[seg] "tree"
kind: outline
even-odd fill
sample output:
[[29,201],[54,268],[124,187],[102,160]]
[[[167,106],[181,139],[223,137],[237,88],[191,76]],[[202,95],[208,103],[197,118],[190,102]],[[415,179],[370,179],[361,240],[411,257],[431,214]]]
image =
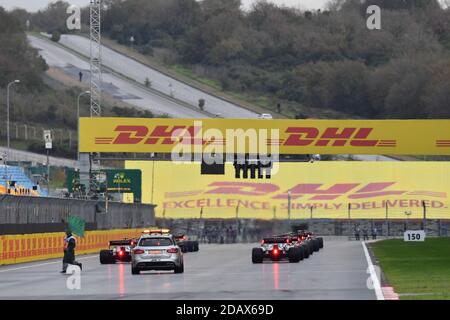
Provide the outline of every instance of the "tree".
[[61,37],[61,34],[57,31],[53,31],[51,36],[51,40],[54,42],[59,42]]
[[39,11],[33,15],[33,25],[37,28],[50,34],[57,30],[60,33],[67,33],[66,21],[67,17],[66,11],[70,4],[64,1],[56,1],[49,4],[46,9]]

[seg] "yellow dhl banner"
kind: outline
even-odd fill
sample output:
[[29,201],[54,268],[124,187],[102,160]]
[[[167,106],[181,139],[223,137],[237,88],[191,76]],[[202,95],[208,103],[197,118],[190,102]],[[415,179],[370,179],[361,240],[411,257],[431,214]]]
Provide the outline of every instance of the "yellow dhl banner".
[[239,153],[321,154],[366,154],[441,155],[450,154],[450,120],[288,120],[230,119],[150,119],[125,118],[81,118],[80,123],[80,152],[120,152],[149,153],[153,152],[168,153],[174,152],[195,153],[209,152],[230,154]]
[[[0,265],[14,264],[56,258],[62,258],[63,254],[63,241],[65,233],[62,232],[58,233],[46,233],[15,235],[6,235],[0,236]],[[77,242],[76,255],[96,253],[102,249],[106,249],[109,245],[109,241],[114,240],[139,237],[143,229],[116,229],[118,230],[96,231],[87,231],[84,238],[76,237]]]
[[348,219],[366,218],[383,219],[387,218],[398,219],[415,219],[422,218],[425,204],[427,218],[440,219],[450,219],[449,199],[450,185],[450,163],[446,162],[343,162],[281,163],[279,172],[269,180],[238,180],[234,178],[234,169],[232,165],[226,165],[226,176],[200,175],[200,164],[179,164],[159,161],[151,162],[127,161],[126,169],[142,169],[143,193],[143,203],[157,203],[156,213],[158,217],[175,218],[239,218],[284,219],[288,218],[288,190],[291,194],[291,219],[320,218]]

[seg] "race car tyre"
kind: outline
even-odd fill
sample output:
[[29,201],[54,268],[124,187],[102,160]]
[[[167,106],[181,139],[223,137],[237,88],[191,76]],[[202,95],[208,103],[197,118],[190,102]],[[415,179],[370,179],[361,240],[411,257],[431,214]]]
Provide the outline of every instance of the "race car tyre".
[[314,252],[313,243],[310,239],[307,243],[309,250],[309,254],[312,255],[313,255]]
[[181,264],[180,267],[175,267],[174,269],[174,273],[179,274],[179,273],[183,273],[184,271],[184,264]]
[[301,255],[300,248],[289,248],[288,253],[288,258],[290,263],[298,263],[300,260]]
[[198,241],[193,241],[193,250],[194,252],[198,252],[199,250],[199,245]]
[[255,263],[262,263],[263,261],[263,250],[260,248],[253,248],[252,251],[252,262]]
[[323,239],[324,238],[320,237],[316,239],[319,241],[319,247],[322,248],[324,247],[323,240]]
[[115,263],[115,259],[114,256],[110,250],[101,250],[100,253],[100,263],[103,264],[111,264]]
[[186,245],[188,253],[189,252],[193,252],[194,250],[193,241],[186,241]]
[[310,250],[308,245],[306,244],[302,244],[301,247],[303,247],[304,257],[305,259],[309,258],[310,254]]
[[179,245],[179,246],[181,250],[181,252],[186,253],[187,252],[187,248],[185,244],[181,245]]
[[303,246],[299,246],[298,249],[300,253],[300,261],[304,260],[305,258],[305,248]]
[[320,249],[320,245],[318,240],[316,239],[314,239],[312,240],[313,244],[313,248],[314,252],[318,252]]
[[140,270],[137,268],[131,267],[131,271],[132,275],[136,275],[140,274]]

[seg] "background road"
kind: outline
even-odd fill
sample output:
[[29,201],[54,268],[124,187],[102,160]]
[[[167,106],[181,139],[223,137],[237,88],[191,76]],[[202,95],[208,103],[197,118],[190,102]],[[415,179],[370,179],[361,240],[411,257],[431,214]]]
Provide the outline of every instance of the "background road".
[[[256,118],[257,114],[248,110],[208,94],[163,74],[126,56],[103,46],[102,51],[103,65],[142,84],[144,83],[147,77],[152,83],[152,88],[167,95],[171,96],[188,103],[194,106],[198,106],[198,102],[201,98],[205,99],[206,104],[205,109],[214,114],[220,114],[226,118]],[[90,55],[90,42],[88,38],[75,35],[62,35],[60,41],[61,44],[87,57]]]
[[[105,68],[113,71],[113,73],[104,70],[103,77],[103,89],[108,94],[140,108],[149,110],[160,115],[166,113],[172,117],[185,118],[204,118],[218,115],[225,118],[257,118],[257,114],[216,97],[212,96],[169,77],[113,50],[103,47],[103,64]],[[66,35],[61,36],[60,44],[79,54],[77,55],[63,47],[53,43],[49,40],[30,35],[28,37],[32,46],[40,50],[40,54],[46,61],[48,65],[62,70],[77,80],[80,71],[84,73],[83,82],[89,83],[90,70],[88,60],[90,49],[88,39],[80,36]],[[199,111],[198,100],[202,98],[206,100],[205,112]],[[147,77],[151,82],[151,90],[143,86]]]
[[168,272],[146,272],[136,276],[131,276],[130,264],[100,265],[97,255],[77,258],[84,264],[81,280],[81,290],[67,290],[66,281],[69,276],[59,274],[62,263],[58,260],[11,266],[0,267],[0,299],[65,299],[69,297],[80,299],[231,299],[370,299],[376,299],[374,291],[366,288],[366,281],[369,276],[366,272],[367,262],[360,242],[341,240],[325,240],[325,248],[298,264],[266,262],[260,265],[251,264],[251,244],[217,245],[201,245],[199,252],[185,254],[185,274],[175,274]]
[[[103,88],[105,93],[144,110],[149,110],[159,115],[166,113],[172,117],[197,118],[206,118],[205,114],[199,111],[193,110],[145,89],[122,77],[108,72],[103,72]],[[65,73],[78,80],[78,72],[83,71],[83,82],[89,84],[90,67],[88,61],[74,54],[47,40],[32,36],[28,36],[31,45],[39,50],[41,55],[46,61],[49,66],[54,67],[61,70]]]

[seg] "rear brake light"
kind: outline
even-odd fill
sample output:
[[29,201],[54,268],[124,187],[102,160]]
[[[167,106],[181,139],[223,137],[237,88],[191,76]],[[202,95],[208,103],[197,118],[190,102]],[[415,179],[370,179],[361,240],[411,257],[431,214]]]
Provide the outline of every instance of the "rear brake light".
[[123,256],[124,254],[124,250],[123,252],[122,250],[118,252],[119,256]]
[[178,249],[176,248],[171,248],[167,250],[167,253],[178,253]]
[[279,251],[278,246],[274,246],[273,250],[273,254],[276,255],[280,254],[279,253]]
[[134,252],[134,254],[139,254],[137,255],[142,254],[145,252],[145,251],[141,249],[136,249],[132,252]]

